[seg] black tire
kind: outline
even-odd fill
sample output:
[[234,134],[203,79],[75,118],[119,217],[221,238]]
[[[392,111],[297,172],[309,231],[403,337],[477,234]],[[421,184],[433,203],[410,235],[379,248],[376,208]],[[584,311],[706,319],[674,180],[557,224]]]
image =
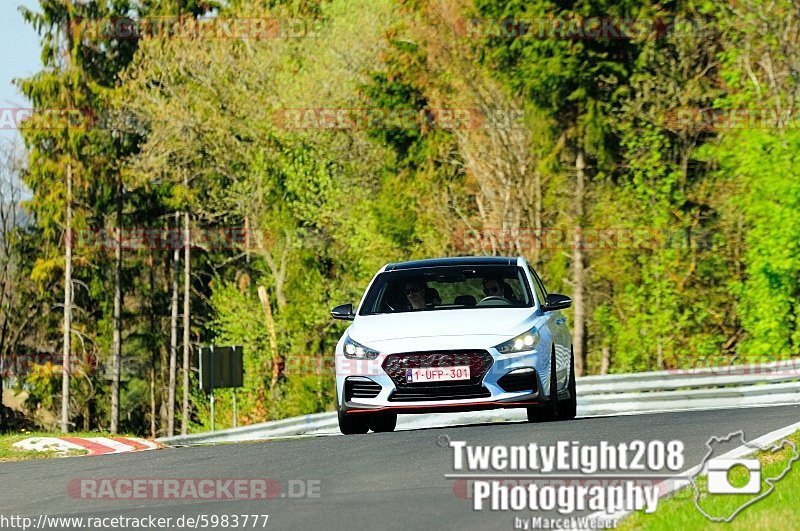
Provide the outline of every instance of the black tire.
[[391,414],[378,414],[372,417],[369,422],[369,426],[372,431],[377,433],[386,432],[391,432],[395,430],[397,422],[397,413]]
[[345,435],[362,434],[366,434],[369,429],[369,420],[366,416],[349,415],[340,411],[338,413],[338,422],[341,433]]
[[550,395],[546,403],[542,405],[531,406],[527,408],[527,417],[529,422],[551,422],[558,419],[558,396],[555,363],[555,355],[554,350],[551,356],[550,381]]
[[576,385],[576,381],[574,363],[574,354],[573,354],[570,361],[571,363],[569,376],[568,389],[570,394],[569,398],[559,403],[558,410],[558,420],[571,420],[576,417],[577,407]]

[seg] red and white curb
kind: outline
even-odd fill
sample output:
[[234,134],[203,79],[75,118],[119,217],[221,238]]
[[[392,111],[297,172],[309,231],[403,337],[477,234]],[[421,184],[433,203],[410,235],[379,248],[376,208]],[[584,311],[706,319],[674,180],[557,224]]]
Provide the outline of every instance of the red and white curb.
[[140,438],[126,437],[93,437],[89,438],[69,437],[33,437],[14,443],[14,447],[22,450],[33,451],[49,451],[65,454],[70,451],[88,451],[88,455],[114,454],[157,449],[165,447],[160,443]]

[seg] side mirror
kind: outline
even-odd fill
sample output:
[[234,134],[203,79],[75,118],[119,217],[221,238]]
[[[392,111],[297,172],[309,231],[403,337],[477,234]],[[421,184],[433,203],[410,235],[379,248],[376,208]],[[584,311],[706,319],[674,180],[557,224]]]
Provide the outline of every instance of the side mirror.
[[334,319],[345,320],[349,320],[351,321],[355,319],[355,315],[352,303],[348,303],[334,307],[331,311],[331,315]]
[[570,298],[564,295],[560,294],[549,294],[546,299],[545,303],[542,308],[544,312],[565,309],[570,307],[572,302]]

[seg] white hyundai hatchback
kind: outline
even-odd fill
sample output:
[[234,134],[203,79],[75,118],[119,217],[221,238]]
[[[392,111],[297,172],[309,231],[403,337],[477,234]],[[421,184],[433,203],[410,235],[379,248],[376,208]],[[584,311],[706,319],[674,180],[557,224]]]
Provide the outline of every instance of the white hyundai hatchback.
[[335,361],[339,426],[343,434],[390,431],[395,429],[398,413],[418,413],[525,407],[530,421],[570,420],[576,416],[575,377],[570,334],[561,310],[569,307],[572,301],[564,295],[547,294],[543,283],[523,258],[491,257],[461,257],[413,261],[385,265],[373,278],[355,312],[352,304],[339,305],[331,311],[333,318],[352,321],[336,346]]

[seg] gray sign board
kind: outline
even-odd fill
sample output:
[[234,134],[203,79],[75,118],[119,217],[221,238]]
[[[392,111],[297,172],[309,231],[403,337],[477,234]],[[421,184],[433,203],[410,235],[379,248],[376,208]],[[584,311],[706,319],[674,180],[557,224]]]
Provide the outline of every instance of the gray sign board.
[[200,387],[207,392],[217,388],[223,388],[242,387],[244,370],[243,365],[243,346],[226,347],[213,345],[208,347],[201,347],[199,356],[200,362]]

